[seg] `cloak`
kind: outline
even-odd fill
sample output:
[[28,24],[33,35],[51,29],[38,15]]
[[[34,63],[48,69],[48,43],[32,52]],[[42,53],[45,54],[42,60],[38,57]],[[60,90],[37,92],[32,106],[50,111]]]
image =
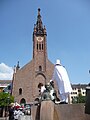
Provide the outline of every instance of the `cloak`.
[[58,88],[60,94],[69,93],[71,93],[72,90],[71,85],[69,79],[68,74],[65,68],[66,67],[64,67],[61,65],[55,65],[54,71],[53,75],[52,80],[56,80],[56,81]]

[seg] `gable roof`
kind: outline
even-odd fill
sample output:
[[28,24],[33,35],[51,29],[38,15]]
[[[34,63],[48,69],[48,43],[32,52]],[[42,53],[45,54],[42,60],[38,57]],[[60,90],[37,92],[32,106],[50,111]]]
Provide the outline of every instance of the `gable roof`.
[[12,81],[13,80],[0,80],[0,84],[10,84]]

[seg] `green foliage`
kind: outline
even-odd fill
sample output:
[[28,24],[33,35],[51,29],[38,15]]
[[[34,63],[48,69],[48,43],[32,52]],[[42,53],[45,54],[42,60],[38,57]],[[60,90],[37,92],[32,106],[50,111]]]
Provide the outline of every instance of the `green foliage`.
[[78,97],[74,97],[72,100],[73,105],[75,103],[79,103],[77,101]]
[[0,95],[0,106],[7,106],[11,103],[14,102],[14,97],[12,96],[8,93],[1,92]]
[[87,96],[82,96],[82,94],[79,94],[78,97],[78,103],[85,103],[86,97]]
[[82,94],[79,94],[77,97],[73,98],[72,103],[85,103],[86,99],[86,96],[82,96]]

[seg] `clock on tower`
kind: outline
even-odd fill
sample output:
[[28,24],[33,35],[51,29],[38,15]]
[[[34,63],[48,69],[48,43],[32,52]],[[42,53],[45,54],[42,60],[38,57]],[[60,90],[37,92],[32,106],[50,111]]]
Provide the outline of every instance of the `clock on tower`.
[[36,38],[38,42],[42,42],[44,38],[40,36]]

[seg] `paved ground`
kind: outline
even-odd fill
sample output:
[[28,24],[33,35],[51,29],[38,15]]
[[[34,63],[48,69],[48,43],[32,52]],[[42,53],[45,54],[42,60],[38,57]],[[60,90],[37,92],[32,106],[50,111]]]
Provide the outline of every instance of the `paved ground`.
[[8,117],[0,117],[0,120],[8,120]]
[[[18,120],[32,120],[32,117],[27,115],[25,115],[19,118],[21,119]],[[8,117],[0,117],[0,120],[9,120]]]

